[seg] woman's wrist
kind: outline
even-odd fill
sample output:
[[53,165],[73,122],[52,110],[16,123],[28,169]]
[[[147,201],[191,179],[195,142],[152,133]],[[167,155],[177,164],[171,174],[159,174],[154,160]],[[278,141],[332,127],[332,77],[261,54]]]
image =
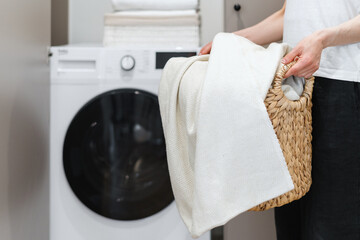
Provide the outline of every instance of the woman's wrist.
[[336,33],[336,32],[334,29],[330,28],[327,28],[317,31],[314,33],[318,40],[321,44],[323,49],[327,48],[328,47],[333,45],[333,41],[335,37]]
[[248,29],[249,28],[246,28],[233,32],[235,34],[242,37],[248,38],[248,33],[247,35]]
[[268,44],[274,40],[269,39],[269,37],[265,34],[259,34],[261,26],[260,28],[259,25],[255,25],[247,28],[246,28],[233,32],[235,34],[242,37],[246,38],[251,41],[259,45],[264,45]]
[[334,46],[350,44],[355,43],[359,43],[360,41],[360,15],[358,15],[358,16],[350,20],[339,25],[328,28],[315,32],[324,46],[324,48]]

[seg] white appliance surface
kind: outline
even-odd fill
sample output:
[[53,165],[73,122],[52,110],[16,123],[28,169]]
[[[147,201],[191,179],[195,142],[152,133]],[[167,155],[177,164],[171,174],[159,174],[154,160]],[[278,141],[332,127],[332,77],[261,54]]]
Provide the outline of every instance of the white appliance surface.
[[[170,52],[198,52],[200,49],[150,49],[104,48],[100,46],[82,45],[53,47],[51,51],[53,55],[51,59],[51,83],[50,148],[50,240],[96,240],[100,239],[105,240],[125,239],[138,240],[148,239],[159,240],[188,240],[192,239],[179,214],[174,201],[160,211],[150,216],[141,219],[128,221],[107,218],[91,210],[82,203],[73,192],[66,177],[63,162],[63,150],[64,140],[68,129],[75,115],[94,97],[111,90],[128,88],[142,90],[156,95],[161,74],[161,63],[156,63],[156,55],[166,55]],[[199,240],[210,240],[210,231],[202,236]]]

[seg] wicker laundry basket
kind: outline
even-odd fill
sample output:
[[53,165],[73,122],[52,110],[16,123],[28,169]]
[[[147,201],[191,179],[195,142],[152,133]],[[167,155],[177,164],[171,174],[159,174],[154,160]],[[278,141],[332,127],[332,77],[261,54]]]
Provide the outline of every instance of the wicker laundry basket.
[[263,211],[274,207],[278,207],[284,205],[300,198],[306,194],[309,190],[312,182],[311,173],[312,145],[311,147],[312,134],[312,117],[311,113],[312,101],[311,103],[314,80],[314,76],[306,79],[304,90],[299,100],[292,101],[286,98],[281,88],[284,75],[296,62],[296,60],[284,66],[276,73],[273,83],[266,96],[265,103],[267,110],[277,136],[291,176],[294,184],[294,189],[279,196],[258,205],[247,211]]

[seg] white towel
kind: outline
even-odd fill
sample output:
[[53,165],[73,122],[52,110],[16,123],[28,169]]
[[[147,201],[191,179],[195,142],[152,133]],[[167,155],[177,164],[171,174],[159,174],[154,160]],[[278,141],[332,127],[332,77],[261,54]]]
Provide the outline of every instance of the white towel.
[[175,11],[123,11],[111,13],[106,13],[104,17],[104,26],[149,26],[147,25],[155,26],[198,26],[200,22],[199,19],[199,14],[194,10],[179,10]]
[[198,0],[112,0],[112,3],[115,10],[177,10],[192,9],[196,9],[198,6]]
[[104,35],[103,40],[104,46],[125,46],[178,47],[199,47],[200,38],[199,23],[199,14],[194,10],[180,10],[175,11],[125,11],[105,14],[104,21]]
[[215,227],[223,225],[239,214],[263,202],[292,190],[294,186],[278,141],[265,107],[264,100],[281,59],[291,48],[286,44],[273,43],[266,49],[242,37],[229,33],[219,33],[215,37],[210,58],[208,63],[209,55],[170,59],[164,68],[159,89],[159,103],[166,143],[169,172],[176,203],[179,213],[193,238],[196,238]]
[[200,38],[199,35],[199,26],[131,26],[104,26],[104,36],[103,40],[104,46],[146,46],[157,47],[155,46],[164,47],[179,47],[190,48],[199,47]]
[[298,100],[300,97],[304,89],[305,79],[301,77],[291,76],[282,80],[282,91],[283,91],[285,96],[290,100]]

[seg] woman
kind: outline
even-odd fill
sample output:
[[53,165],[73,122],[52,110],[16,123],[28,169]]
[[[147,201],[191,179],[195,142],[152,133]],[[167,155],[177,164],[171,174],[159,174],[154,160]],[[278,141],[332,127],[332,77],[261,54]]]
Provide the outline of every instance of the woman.
[[[292,75],[303,77],[315,76],[315,81],[313,93],[313,133],[312,185],[308,193],[300,199],[283,206],[274,208],[277,240],[355,240],[360,239],[360,14],[360,0],[288,0],[279,11],[254,26],[235,32],[238,36],[243,36],[256,43],[262,45],[281,40],[291,45],[294,49],[284,57],[282,63],[290,63],[297,55],[300,60],[286,73],[285,78]],[[211,42],[201,49],[200,54],[208,54],[211,50]]]

